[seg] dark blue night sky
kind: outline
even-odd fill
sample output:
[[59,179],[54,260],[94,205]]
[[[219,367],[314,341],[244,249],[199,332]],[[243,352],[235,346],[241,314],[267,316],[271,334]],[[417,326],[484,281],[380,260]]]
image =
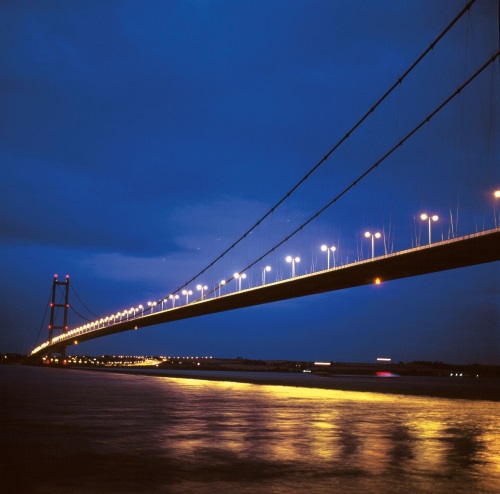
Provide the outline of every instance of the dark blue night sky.
[[[1,270],[0,351],[27,352],[48,337],[45,314],[54,273],[71,276],[71,283],[86,306],[102,317],[170,294],[217,257],[307,173],[409,67],[468,2],[451,0],[365,1],[260,0],[249,2],[224,0],[120,1],[49,1],[4,1],[0,6],[0,152],[2,175],[0,200]],[[433,360],[461,363],[500,363],[500,272],[497,263],[238,310],[107,337],[71,349],[73,353],[184,355],[368,362],[385,355],[396,361]],[[440,215],[432,230],[433,241],[498,226],[500,202],[492,193],[500,187],[499,117],[499,63],[497,59],[435,118],[334,206],[247,274],[244,287],[261,284],[261,267],[271,265],[268,281],[290,277],[286,255],[299,255],[298,275],[327,267],[321,244],[334,243],[339,264],[371,256],[371,244],[363,235],[367,229],[384,233],[375,245],[376,255],[428,242],[428,233],[421,212]],[[498,50],[498,1],[478,0],[445,37],[361,127],[278,210],[198,280],[212,288],[255,259],[326,204],[416,126]],[[72,293],[69,301],[80,314],[92,317]],[[82,321],[71,313],[71,327]]]

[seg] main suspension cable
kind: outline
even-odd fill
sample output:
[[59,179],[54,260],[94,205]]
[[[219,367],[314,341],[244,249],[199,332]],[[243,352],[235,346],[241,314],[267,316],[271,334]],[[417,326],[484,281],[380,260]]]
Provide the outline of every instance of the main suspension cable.
[[70,305],[70,310],[76,314],[76,315],[82,319],[83,319],[88,322],[93,322],[93,320],[89,319],[82,315],[71,306]]
[[[74,285],[73,282],[70,286],[74,293],[77,298],[87,311],[91,313],[95,318],[99,318],[100,317],[96,314],[90,309],[87,306],[82,300],[76,291],[75,287],[74,289]],[[81,317],[87,320],[88,321],[90,320],[82,316],[75,311],[74,312],[76,313]]]
[[[456,90],[410,132],[387,152],[378,160],[340,193],[291,233],[277,244],[266,252],[256,260],[240,271],[240,274],[248,270],[261,261],[270,254],[293,237],[312,221],[318,217],[361,181],[391,155],[396,149],[400,147],[411,137],[416,133],[438,113],[464,89],[491,64],[499,57],[500,51],[498,51],[465,82]],[[206,294],[208,295],[216,291],[215,288]],[[235,276],[226,281],[231,282]]]
[[458,21],[472,6],[476,0],[470,0],[465,6],[439,35],[428,47],[411,65],[370,109],[364,115],[323,157],[319,162],[315,165],[270,209],[230,246],[215,259],[197,274],[170,294],[175,294],[184,288],[203,274],[214,265],[243,240],[270,215],[287,199],[322,165],[326,162],[329,157],[347,140],[350,136],[382,103],[394,90],[413,70]]

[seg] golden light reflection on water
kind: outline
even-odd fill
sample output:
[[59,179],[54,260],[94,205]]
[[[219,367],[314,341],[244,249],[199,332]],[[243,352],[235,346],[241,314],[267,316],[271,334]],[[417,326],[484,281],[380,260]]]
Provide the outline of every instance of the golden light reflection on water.
[[12,467],[6,472],[13,472],[21,466],[23,474],[12,479],[12,486],[26,480],[28,486],[15,492],[40,492],[41,478],[52,489],[56,469],[66,492],[157,493],[222,492],[288,494],[292,492],[359,492],[480,493],[498,492],[500,475],[500,402],[454,400],[279,386],[244,384],[187,379],[30,368],[24,366],[0,372],[0,387],[7,398],[2,412],[3,450]]
[[500,478],[500,432],[498,422],[500,404],[493,402],[458,400],[346,391],[172,378],[178,393],[190,393],[190,401],[206,400],[201,410],[196,406],[197,414],[193,417],[188,410],[182,410],[183,420],[174,428],[170,425],[164,432],[166,441],[175,439],[179,453],[188,457],[196,456],[200,451],[210,452],[213,458],[229,452],[243,459],[260,458],[273,462],[357,472],[373,475],[381,475],[395,471],[404,471],[411,475],[424,478],[463,475],[477,480],[487,490]]

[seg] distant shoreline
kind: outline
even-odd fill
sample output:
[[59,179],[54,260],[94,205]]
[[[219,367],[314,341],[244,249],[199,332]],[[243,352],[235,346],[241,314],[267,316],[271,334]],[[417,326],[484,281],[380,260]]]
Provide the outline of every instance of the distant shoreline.
[[346,391],[397,394],[411,396],[427,396],[435,398],[500,401],[500,379],[496,378],[486,379],[479,379],[472,377],[453,378],[449,377],[429,377],[409,376],[387,377],[327,374],[315,374],[268,372],[186,370],[123,368],[110,367],[106,368],[73,368],[69,370],[79,370],[99,372],[109,372],[130,375],[228,382],[262,385],[285,386]]

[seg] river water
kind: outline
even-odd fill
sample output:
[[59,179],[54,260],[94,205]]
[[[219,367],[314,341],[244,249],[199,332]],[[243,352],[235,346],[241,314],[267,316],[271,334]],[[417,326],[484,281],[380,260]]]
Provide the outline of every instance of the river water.
[[1,493],[127,494],[132,493],[322,493],[326,492],[407,493],[500,493],[500,401],[458,399],[217,381],[35,367],[1,366],[0,371],[0,411]]

